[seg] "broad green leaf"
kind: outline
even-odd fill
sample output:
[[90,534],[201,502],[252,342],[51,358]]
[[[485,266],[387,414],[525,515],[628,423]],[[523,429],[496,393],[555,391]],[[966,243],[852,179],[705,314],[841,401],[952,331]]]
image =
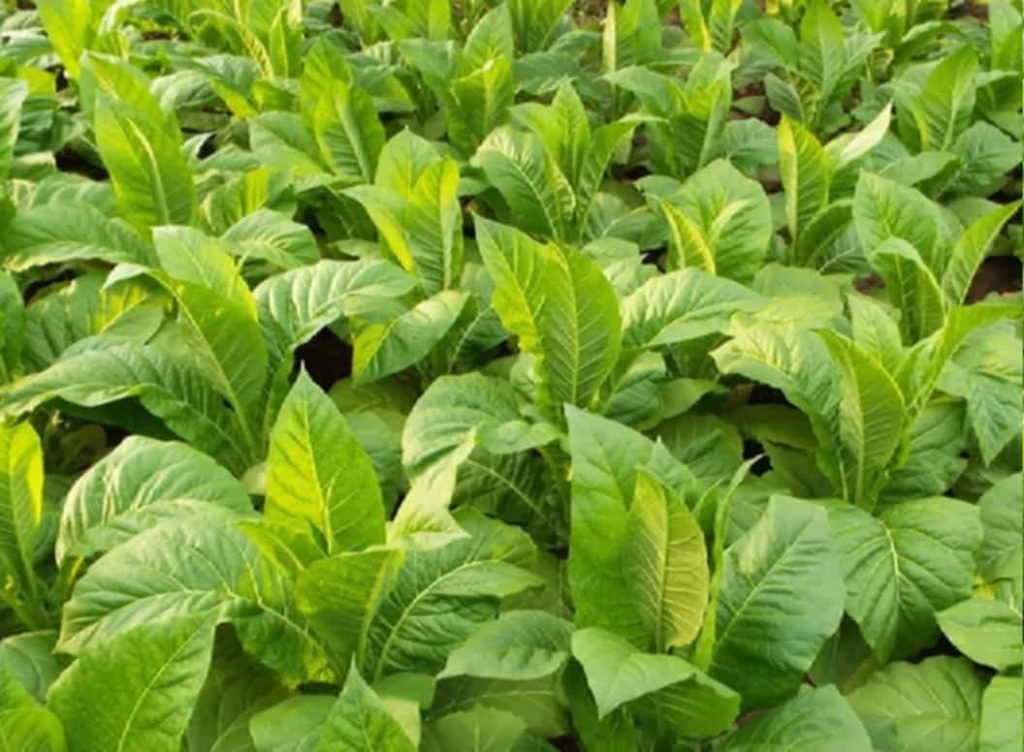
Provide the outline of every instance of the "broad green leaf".
[[36,266],[73,261],[97,260],[112,264],[127,263],[146,264],[151,262],[152,253],[135,231],[121,220],[107,218],[102,212],[88,204],[69,205],[57,204],[46,204],[18,213],[7,227],[3,242],[6,252],[3,264],[14,270],[22,270]]
[[314,264],[320,260],[320,253],[313,235],[309,228],[288,218],[285,214],[264,208],[248,214],[233,224],[221,235],[221,239],[229,243],[233,254],[247,260],[265,260],[278,269],[292,269]]
[[1006,180],[1006,175],[1018,161],[1019,143],[999,129],[985,121],[980,120],[973,123],[956,139],[950,151],[959,158],[959,168],[943,191],[943,196],[987,196],[999,190]]
[[971,45],[965,44],[936,64],[924,82],[920,97],[907,101],[918,133],[920,150],[946,150],[970,122],[975,100],[975,85],[973,79],[978,64],[977,55]]
[[397,719],[390,713],[379,697],[364,681],[354,666],[348,674],[343,690],[325,718],[317,750],[321,752],[344,749],[374,750],[378,749],[399,752],[413,752],[418,747],[408,736]]
[[1019,305],[995,303],[977,303],[969,306],[959,306],[950,308],[941,329],[929,338],[918,343],[909,353],[896,377],[905,396],[908,410],[912,416],[916,416],[930,398],[943,371],[951,359],[959,352],[970,335],[1002,320],[1020,316]]
[[885,241],[892,238],[903,240],[919,253],[926,267],[935,275],[941,275],[945,267],[948,242],[946,226],[937,205],[913,188],[901,185],[887,178],[867,172],[861,172],[854,195],[853,212],[854,223],[864,251],[869,254]]
[[496,285],[492,303],[506,328],[518,337],[520,350],[534,355],[536,371],[540,376],[540,403],[550,417],[560,418],[562,404],[588,405],[610,372],[619,354],[621,336],[617,297],[596,264],[582,253],[548,244],[538,244],[517,230],[478,219],[476,225],[481,254]]
[[237,416],[224,405],[223,398],[210,378],[192,362],[175,357],[156,346],[139,347],[117,345],[83,352],[59,361],[43,372],[24,378],[0,393],[0,405],[6,415],[18,415],[29,411],[42,404],[59,398],[88,408],[136,396],[144,407],[167,424],[168,428],[203,451],[218,459],[231,469],[240,472],[252,464],[253,459],[237,422]]
[[0,180],[6,179],[13,157],[16,142],[18,138],[19,122],[23,103],[29,92],[26,82],[4,77],[0,82],[0,109],[3,113],[0,117]]
[[634,715],[650,721],[652,727],[666,731],[670,729],[679,736],[704,738],[717,735],[731,726],[739,710],[740,697],[728,688],[705,675],[678,656],[643,653],[635,645],[605,630],[593,627],[580,630],[573,635],[572,654],[582,666],[596,706],[598,720],[607,719],[617,708],[625,707]]
[[573,625],[568,622],[543,611],[529,610],[512,610],[504,613],[495,621],[484,624],[448,656],[446,665],[439,678],[463,675],[500,680],[523,680],[538,679],[558,671],[568,658]]
[[647,644],[648,632],[634,601],[632,589],[623,569],[623,551],[629,528],[629,510],[637,484],[637,474],[640,467],[652,467],[657,446],[647,437],[616,422],[568,407],[566,411],[572,471],[571,536],[569,551],[569,576],[575,609],[575,623],[581,627],[599,626],[639,645]]
[[169,521],[138,535],[100,558],[76,584],[70,600],[65,604],[59,647],[65,652],[82,653],[114,644],[121,636],[142,625],[168,624],[183,616],[202,615],[233,623],[242,643],[268,665],[295,682],[321,669],[324,658],[292,604],[283,579],[259,555],[256,549],[236,527],[237,517],[209,512],[204,516]]
[[821,99],[826,102],[836,89],[842,76],[846,60],[846,44],[844,28],[839,18],[828,3],[823,0],[813,0],[809,3],[800,25],[800,33],[801,43],[799,51],[801,73],[814,84]]
[[388,529],[388,543],[394,547],[417,549],[435,549],[467,536],[450,512],[456,484],[457,470],[472,450],[472,445],[465,443],[453,451],[449,458],[413,479],[409,489]]
[[270,378],[270,393],[266,413],[268,418],[276,415],[277,409],[289,387],[295,349],[309,340],[321,329],[331,324],[341,317],[374,307],[377,301],[400,297],[412,289],[416,282],[391,263],[379,260],[345,261],[324,260],[310,266],[306,266],[268,278],[253,291],[259,319],[267,349]]
[[780,174],[786,201],[787,222],[792,243],[796,243],[807,224],[828,202],[831,173],[829,161],[821,144],[810,130],[796,121],[783,117],[778,127]]
[[267,485],[265,513],[268,521],[305,522],[315,540],[319,541],[328,554],[362,549],[384,541],[384,510],[379,484],[371,462],[335,405],[303,371],[281,407],[271,435],[267,469]]
[[731,727],[740,712],[741,698],[739,694],[723,684],[698,671],[691,680],[671,685],[646,698],[641,698],[630,703],[628,708],[631,713],[655,728],[669,728],[673,736],[705,739],[718,736]]
[[1019,209],[1020,203],[1014,202],[997,208],[981,217],[966,228],[963,234],[953,247],[948,264],[941,277],[942,288],[952,303],[958,305],[963,303],[967,292],[992,243],[998,235],[1003,226]]
[[36,7],[48,37],[60,59],[61,63],[71,78],[78,79],[80,67],[79,58],[92,40],[95,30],[92,4],[87,0],[40,0]]
[[276,673],[256,662],[231,636],[221,633],[215,641],[213,661],[197,701],[185,737],[185,749],[215,752],[253,752],[253,741],[248,722],[255,714],[272,706],[286,698],[289,692]]
[[777,708],[755,718],[726,739],[720,750],[724,752],[796,752],[808,749],[842,749],[848,752],[871,752],[871,741],[859,719],[835,687],[826,686],[802,693]]
[[55,714],[41,705],[26,704],[15,709],[10,709],[0,712],[0,743],[7,749],[23,752],[63,752],[67,749],[66,738],[62,724]]
[[200,514],[213,505],[241,513],[251,511],[251,501],[241,484],[226,470],[206,455],[185,444],[159,441],[132,435],[75,481],[64,502],[55,550],[58,564],[70,556],[89,557],[108,550],[163,520]]
[[427,355],[454,325],[467,301],[465,293],[450,290],[444,290],[417,304],[409,310],[396,315],[388,321],[368,323],[359,328],[353,341],[353,375],[358,383],[368,383],[401,371],[414,365]]
[[818,335],[798,328],[754,321],[747,324],[737,316],[732,323],[733,339],[711,353],[721,373],[738,373],[783,391],[789,402],[806,414],[819,445],[817,456],[819,467],[838,489],[842,486],[838,463],[838,439],[834,419],[839,410],[837,370],[825,345]]
[[947,365],[938,383],[939,388],[948,394],[963,398],[966,402],[966,418],[983,462],[990,465],[1009,442],[1019,435],[1021,426],[1020,386],[1022,379],[1021,338],[1011,331],[993,329],[983,337],[975,337],[968,341]]
[[891,121],[892,103],[890,102],[859,132],[848,137],[842,136],[828,143],[827,151],[833,163],[834,168],[840,168],[850,164],[871,151],[888,134]]
[[852,221],[852,199],[840,199],[827,205],[807,222],[797,242],[794,260],[806,266],[821,268],[823,259],[827,258],[836,241],[843,235]]
[[369,93],[352,82],[346,82],[340,79],[333,79],[327,89],[321,92],[312,113],[312,128],[321,157],[339,178],[350,183],[372,182],[378,158],[385,141],[385,134]]
[[43,490],[43,460],[39,437],[29,422],[0,427],[0,559],[5,579],[10,578],[22,595],[33,605],[38,595],[38,584],[33,562],[36,539],[40,532]]
[[48,631],[25,632],[9,636],[0,641],[0,670],[8,674],[20,683],[22,687],[40,703],[44,702],[48,688],[60,673],[61,667],[57,658],[53,653],[56,640],[56,632]]
[[876,673],[847,697],[870,735],[874,749],[880,752],[927,752],[940,749],[952,752],[966,752],[977,749],[979,718],[981,714],[982,684],[974,668],[967,659],[940,656],[927,658],[919,664],[895,663]]
[[456,748],[470,752],[501,752],[515,748],[517,742],[527,729],[525,721],[514,713],[479,705],[470,710],[447,714],[430,723],[425,729],[422,749],[426,752],[446,752]]
[[483,449],[504,454],[532,448],[536,442],[544,443],[554,438],[552,428],[541,425],[530,425],[521,419],[514,389],[506,382],[476,373],[457,376],[446,376],[434,381],[418,400],[410,413],[403,430],[403,464],[410,476],[416,476],[448,457],[468,440],[483,445]]
[[27,336],[27,314],[23,301],[22,293],[11,276],[5,273],[0,273],[0,313],[2,313],[2,324],[0,324],[0,384],[5,384],[20,376],[23,371],[23,358],[25,346],[39,339],[30,340]]
[[512,67],[508,57],[495,57],[488,60],[479,68],[450,82],[451,105],[444,111],[449,138],[454,145],[468,155],[499,131],[498,127],[507,120],[508,109],[514,102],[515,86]]
[[866,296],[852,295],[847,298],[852,330],[852,340],[862,350],[876,358],[888,373],[897,373],[902,363],[904,354],[898,326],[892,315],[879,303]]
[[214,636],[214,621],[207,615],[193,615],[162,623],[141,625],[108,644],[86,652],[54,683],[49,694],[49,706],[72,733],[68,735],[68,752],[145,748],[157,752],[177,752],[209,666]]
[[978,663],[1003,671],[1021,665],[1022,659],[1021,637],[1022,619],[1021,611],[1004,602],[982,598],[971,598],[946,609],[937,615],[939,625],[946,636],[962,653]]
[[716,635],[708,673],[742,694],[745,708],[777,703],[795,693],[822,646],[839,625],[843,609],[842,580],[824,510],[797,500],[775,497],[760,520],[726,551],[721,587],[717,594]]
[[251,445],[257,442],[254,429],[260,416],[260,402],[266,378],[268,355],[257,319],[255,303],[247,285],[221,243],[188,228],[161,227],[154,231],[156,253],[169,279],[160,274],[155,275],[177,302],[181,318],[193,334],[199,355],[227,402],[242,419],[242,427]]
[[343,552],[314,562],[298,576],[295,587],[295,597],[297,609],[308,617],[312,628],[319,635],[337,667],[364,660],[369,625],[382,599],[386,594],[402,561],[401,551],[375,548],[358,552]]
[[[264,167],[273,172],[281,172],[292,178],[298,190],[315,188],[331,182],[331,176],[324,164],[318,140],[297,113],[277,111],[270,111],[249,120],[249,140],[253,154]],[[316,109],[328,106],[320,99]],[[363,182],[360,177],[353,182]]]
[[647,472],[637,474],[637,486],[630,510],[623,556],[624,577],[632,592],[634,602],[647,630],[651,644],[656,652],[689,644],[695,639],[703,621],[704,610],[707,604],[709,575],[703,532],[690,510],[677,495],[667,490]]
[[377,260],[346,261],[325,260],[309,265],[268,278],[253,291],[266,339],[280,342],[281,352],[289,354],[287,358],[279,354],[277,358],[290,361],[290,350],[311,339],[316,332],[343,316],[355,314],[378,299],[390,299],[402,296],[413,288],[415,281],[390,263]]
[[431,708],[431,714],[437,717],[470,710],[479,706],[510,712],[520,717],[534,734],[543,738],[554,738],[571,733],[572,728],[562,698],[558,675],[524,682],[455,677],[438,681],[436,698]]
[[521,567],[529,565],[534,555],[533,544],[525,533],[503,523],[488,519],[471,509],[460,509],[453,515],[468,536],[454,540],[439,548],[408,551],[391,589],[382,601],[371,623],[367,654],[366,672],[375,679],[399,671],[437,672],[443,667],[449,653],[474,632],[479,625],[494,618],[500,599],[541,583],[539,579]]
[[463,64],[469,69],[474,70],[480,68],[491,58],[502,57],[511,60],[515,57],[515,38],[508,6],[500,5],[490,10],[480,18],[467,36],[462,52]]
[[674,684],[690,680],[698,674],[698,670],[677,656],[645,653],[626,640],[597,627],[590,627],[576,631],[572,638],[572,654],[583,666],[589,686],[596,702],[600,718],[604,717],[625,703],[644,697]]
[[[455,286],[462,271],[463,255],[462,210],[457,196],[458,168],[453,159],[441,157],[422,139],[406,129],[390,140],[382,151],[374,185],[357,186],[347,190],[345,194],[359,201],[367,211],[388,251],[402,267],[419,278],[424,290],[430,294]],[[406,157],[415,157],[403,165],[398,165]]]
[[1024,561],[1022,537],[1024,532],[1024,477],[1019,472],[1008,476],[992,486],[978,501],[984,534],[980,554],[978,558],[980,574],[991,584],[1005,579],[1011,582],[1018,597],[1024,590]]
[[892,459],[903,437],[905,423],[903,398],[897,385],[878,359],[850,340],[830,331],[822,331],[821,335],[837,366],[839,376],[838,445],[843,498],[851,503],[870,509],[885,478],[884,471]]
[[941,498],[906,501],[889,507],[877,518],[850,505],[829,507],[829,515],[846,585],[846,610],[859,625],[861,633],[881,662],[908,656],[933,644],[939,633],[935,614],[970,595],[974,568],[974,554],[981,544],[981,529],[976,510],[963,502]]
[[104,342],[136,343],[141,344],[149,340],[164,322],[167,297],[149,280],[139,277],[106,284],[107,277],[101,271],[78,276],[65,287],[57,287],[49,294],[37,297],[27,309],[24,323],[25,345],[24,358],[26,369],[31,371],[42,370],[61,358],[91,348],[101,335]]
[[191,172],[181,150],[180,133],[174,120],[159,122],[150,119],[149,108],[134,106],[103,92],[97,92],[94,120],[98,151],[108,172],[123,216],[131,223],[144,231],[151,226],[171,224],[191,225],[197,214],[196,195]]
[[[689,178],[680,190],[669,198],[670,203],[687,216],[714,260],[714,268],[705,270],[723,277],[746,283],[750,281],[765,259],[771,234],[771,223],[768,199],[760,185],[746,177],[724,160],[717,160]],[[677,267],[684,265],[680,258],[674,262]]]
[[907,449],[907,458],[898,468],[890,469],[888,481],[879,494],[879,505],[941,495],[951,486],[967,465],[963,455],[967,446],[967,438],[964,429],[964,407],[956,403],[935,401],[927,406],[916,418],[910,427]]
[[254,715],[250,722],[250,732],[257,752],[316,752],[324,722],[336,703],[338,698],[327,695],[296,695]]
[[603,750],[607,752],[631,752],[638,746],[638,732],[626,709],[622,708],[599,719],[596,704],[587,685],[586,676],[581,666],[573,661],[563,673],[562,680],[564,691],[572,716],[573,725],[581,743],[587,749]]
[[904,340],[911,345],[939,329],[945,320],[946,306],[942,290],[935,276],[914,247],[899,238],[889,238],[866,252],[869,262],[885,283],[886,294],[889,299],[901,312],[900,322]]
[[1024,719],[1022,711],[1024,700],[1024,681],[1019,677],[996,676],[992,680],[982,696],[981,721],[979,736],[979,752],[1012,752],[1020,747],[1024,741]]
[[685,213],[666,201],[660,203],[669,232],[669,257],[672,268],[693,269],[712,275],[717,275],[717,266],[711,241],[707,238],[699,225]]
[[[488,180],[502,195],[519,227],[524,231],[546,239],[570,240],[569,226],[575,207],[575,198],[569,182],[550,153],[546,151],[540,137],[532,133],[519,132],[506,127],[493,131],[480,147],[474,158],[486,175]],[[477,219],[477,228],[482,225]]]

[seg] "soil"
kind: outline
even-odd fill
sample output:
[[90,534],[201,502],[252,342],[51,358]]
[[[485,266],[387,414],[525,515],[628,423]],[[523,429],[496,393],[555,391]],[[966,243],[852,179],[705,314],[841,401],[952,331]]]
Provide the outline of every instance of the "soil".
[[102,181],[108,179],[108,174],[102,164],[90,161],[68,146],[54,153],[55,162],[58,170],[62,172],[69,172],[78,174],[93,180]]
[[971,283],[966,298],[967,303],[975,302],[983,299],[991,293],[999,294],[1017,292],[1022,291],[1022,261],[1015,256],[994,256],[985,259]]
[[326,392],[338,381],[350,375],[352,363],[352,348],[344,342],[330,329],[325,328],[319,332],[308,342],[298,348],[295,359],[296,363],[301,364],[315,383]]

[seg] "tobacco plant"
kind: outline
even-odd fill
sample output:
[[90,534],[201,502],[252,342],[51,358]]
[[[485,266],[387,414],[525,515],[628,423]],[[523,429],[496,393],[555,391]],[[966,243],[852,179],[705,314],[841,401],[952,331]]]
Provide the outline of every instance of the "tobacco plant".
[[1021,200],[1021,2],[911,2],[570,0],[38,0],[3,5],[0,21],[0,747],[21,752],[194,752],[787,750],[1008,752],[1022,747]]

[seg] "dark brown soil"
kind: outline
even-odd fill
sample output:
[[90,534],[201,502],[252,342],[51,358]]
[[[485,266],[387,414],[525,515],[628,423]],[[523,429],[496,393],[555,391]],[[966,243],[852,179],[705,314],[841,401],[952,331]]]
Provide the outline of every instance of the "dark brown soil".
[[981,266],[974,278],[968,291],[966,299],[968,303],[981,300],[992,293],[1009,293],[1022,291],[1022,261],[1015,256],[994,256],[986,259]]
[[350,375],[352,362],[352,348],[329,329],[323,329],[308,342],[297,349],[295,362],[302,365],[315,383],[326,391],[337,381]]

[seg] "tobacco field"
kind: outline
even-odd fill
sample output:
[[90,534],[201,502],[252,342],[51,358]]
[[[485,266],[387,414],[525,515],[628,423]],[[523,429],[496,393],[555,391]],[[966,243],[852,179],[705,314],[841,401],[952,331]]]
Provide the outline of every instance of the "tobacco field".
[[0,6],[0,751],[40,752],[1020,752],[1022,745],[1022,35],[1021,0],[86,0],[5,0]]

